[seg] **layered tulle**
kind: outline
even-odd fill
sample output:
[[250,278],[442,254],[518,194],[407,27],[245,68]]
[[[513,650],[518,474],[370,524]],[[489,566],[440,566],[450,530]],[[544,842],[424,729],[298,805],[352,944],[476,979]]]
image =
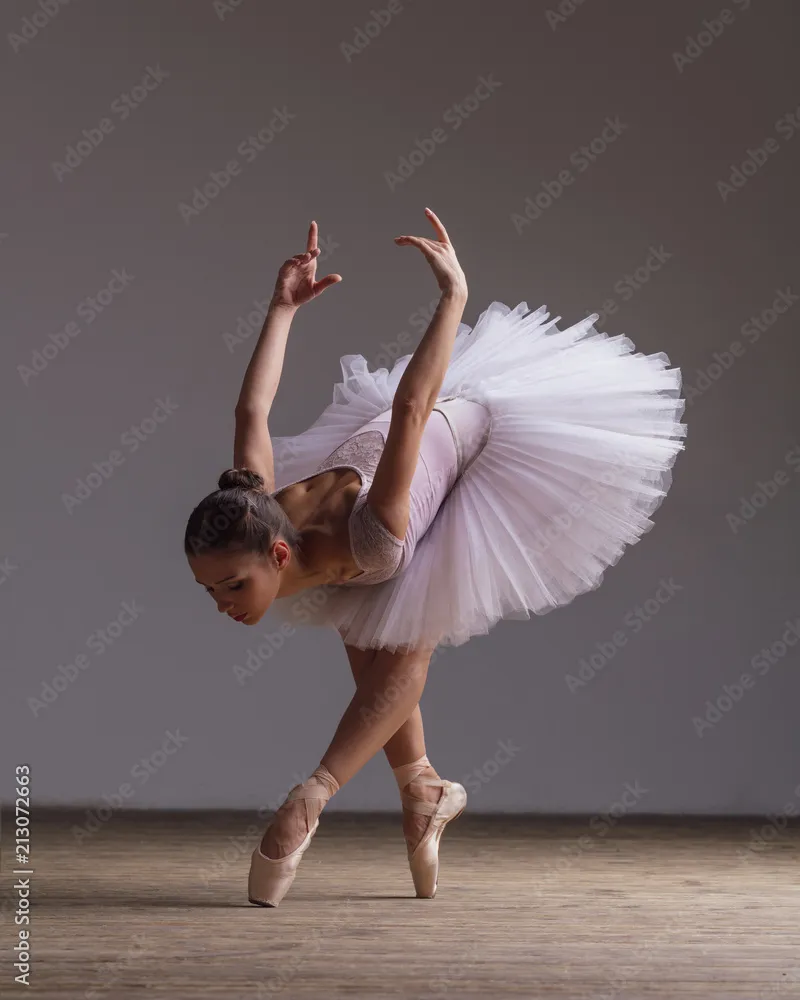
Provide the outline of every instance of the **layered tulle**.
[[[273,603],[274,612],[285,622],[327,625],[339,630],[346,643],[362,648],[409,649],[424,646],[459,645],[503,618],[528,618],[565,604],[600,584],[604,571],[652,526],[650,516],[668,492],[672,465],[683,446],[681,375],[664,353],[642,355],[627,337],[602,334],[594,329],[595,314],[562,331],[543,306],[532,313],[523,301],[514,310],[496,300],[481,314],[474,329],[461,323],[439,396],[462,395],[488,406],[492,420],[487,444],[447,496],[405,570],[392,581],[365,587],[322,586]],[[389,406],[411,354],[397,360],[393,368],[371,372],[361,354],[341,358],[343,381],[334,387],[333,400],[311,427],[301,435],[275,438],[276,488],[313,473],[334,449]]]

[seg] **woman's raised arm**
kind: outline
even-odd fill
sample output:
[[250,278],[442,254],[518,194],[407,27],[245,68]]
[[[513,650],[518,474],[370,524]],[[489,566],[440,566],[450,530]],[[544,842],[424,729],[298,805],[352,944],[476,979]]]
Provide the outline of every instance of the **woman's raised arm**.
[[282,371],[288,334],[297,308],[271,301],[263,326],[244,377],[236,407],[236,412],[250,413],[256,411],[265,416],[269,413],[277,391]]
[[319,295],[327,288],[341,281],[341,275],[331,274],[319,281],[315,281],[316,261],[320,251],[317,244],[318,230],[316,222],[312,221],[308,232],[306,252],[287,259],[280,268],[266,318],[244,377],[236,410],[246,412],[257,410],[261,413],[268,413],[277,392],[283,365],[286,343],[291,322],[298,308]]
[[418,247],[431,266],[442,294],[439,304],[426,332],[409,361],[396,387],[395,400],[399,405],[412,409],[426,422],[435,403],[451,359],[453,347],[468,296],[467,283],[446,230],[436,215],[430,209],[426,209],[426,214],[438,237],[437,241],[426,238],[407,236],[395,237],[397,245],[412,245]]
[[343,278],[337,274],[328,275],[319,282],[315,281],[316,259],[320,252],[317,243],[318,225],[312,221],[309,229],[306,252],[287,259],[279,271],[268,312],[243,380],[235,411],[234,467],[250,469],[261,474],[270,493],[274,488],[273,454],[267,421],[280,382],[289,330],[297,309]]

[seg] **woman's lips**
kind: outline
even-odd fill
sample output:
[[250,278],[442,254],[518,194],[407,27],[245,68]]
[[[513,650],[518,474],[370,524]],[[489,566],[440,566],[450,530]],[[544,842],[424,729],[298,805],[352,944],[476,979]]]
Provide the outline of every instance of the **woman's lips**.
[[244,614],[242,614],[237,616],[233,616],[235,621],[240,622],[248,616],[245,612]]

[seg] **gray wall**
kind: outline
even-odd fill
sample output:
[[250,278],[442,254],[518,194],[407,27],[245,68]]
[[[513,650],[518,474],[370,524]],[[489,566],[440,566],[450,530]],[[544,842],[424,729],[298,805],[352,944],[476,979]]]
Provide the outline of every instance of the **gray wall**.
[[[76,0],[45,15],[34,0],[4,3],[2,235],[2,425],[5,483],[0,546],[4,657],[1,790],[12,793],[12,764],[29,762],[35,802],[197,807],[270,805],[317,764],[353,691],[345,651],[332,631],[297,631],[242,684],[233,673],[276,626],[241,629],[222,616],[193,580],[180,548],[187,515],[232,460],[233,408],[254,338],[225,342],[271,292],[280,262],[303,249],[309,220],[317,219],[324,248],[319,275],[338,270],[345,280],[296,316],[272,423],[275,434],[299,433],[330,401],[340,355],[361,352],[375,365],[382,350],[419,339],[436,284],[420,255],[391,241],[399,232],[429,234],[422,208],[432,205],[448,227],[469,281],[468,324],[493,300],[548,306],[570,323],[596,308],[608,333],[627,333],[643,352],[667,351],[690,391],[687,446],[654,529],[611,571],[600,589],[541,619],[501,622],[490,634],[436,656],[423,701],[430,755],[443,776],[467,781],[474,810],[619,811],[710,813],[779,812],[800,801],[799,653],[800,603],[796,558],[800,457],[797,380],[799,303],[783,305],[800,291],[796,212],[800,119],[790,0],[745,5],[689,2],[562,5],[558,21],[541,3],[395,3],[378,32],[369,3],[307,3],[296,9],[257,1]],[[382,754],[339,794],[330,808],[398,809],[396,788]],[[179,206],[233,159],[238,166],[214,198],[191,214]],[[406,178],[387,177],[437,127],[442,140]],[[64,500],[97,465],[105,469],[86,499]],[[108,287],[114,272],[125,274],[97,314],[86,300]],[[609,119],[619,123],[616,139],[584,156]],[[571,691],[569,679],[594,654],[595,675]]]

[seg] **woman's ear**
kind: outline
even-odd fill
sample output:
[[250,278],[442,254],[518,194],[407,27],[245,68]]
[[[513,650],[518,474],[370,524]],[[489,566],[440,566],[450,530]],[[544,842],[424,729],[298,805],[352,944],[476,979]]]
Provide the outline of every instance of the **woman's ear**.
[[284,539],[280,538],[273,543],[271,551],[271,560],[273,564],[280,571],[286,567],[289,563],[292,555],[291,548]]

